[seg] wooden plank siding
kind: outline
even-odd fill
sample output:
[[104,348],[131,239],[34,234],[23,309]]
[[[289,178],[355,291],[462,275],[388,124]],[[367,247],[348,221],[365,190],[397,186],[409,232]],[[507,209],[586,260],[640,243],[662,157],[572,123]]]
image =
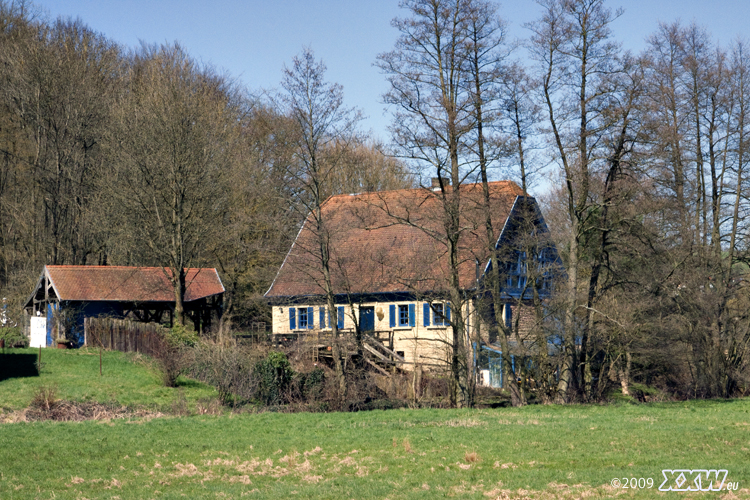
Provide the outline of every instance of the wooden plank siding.
[[127,320],[108,318],[97,318],[92,317],[84,319],[84,327],[86,346],[91,347],[97,347],[124,352],[136,352],[149,355],[157,353],[164,339],[166,328],[156,323],[144,323]]

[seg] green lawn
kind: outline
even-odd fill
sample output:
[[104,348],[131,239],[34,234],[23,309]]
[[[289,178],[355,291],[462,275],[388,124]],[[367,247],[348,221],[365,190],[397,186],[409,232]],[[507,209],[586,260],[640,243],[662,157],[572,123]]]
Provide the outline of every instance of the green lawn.
[[[400,410],[320,414],[238,414],[64,423],[45,422],[0,424],[0,499],[61,499],[304,498],[356,498],[399,499],[448,497],[461,498],[600,498],[623,493],[626,498],[750,498],[750,399],[727,401],[698,401],[641,405],[581,406],[531,406],[519,409],[439,410]],[[39,379],[55,379],[56,366],[80,366],[76,379],[59,383],[61,395],[68,398],[110,399],[136,405],[155,399],[154,405],[171,405],[176,391],[158,388],[158,377],[141,364],[129,362],[127,356],[111,352],[104,358],[106,383],[98,378],[98,358],[79,351],[61,353],[45,351],[49,356]],[[739,490],[732,493],[659,493],[663,469],[728,469],[727,482],[739,482]],[[15,379],[0,380],[0,395],[3,406],[15,408],[28,402],[34,391],[32,377],[23,381]],[[653,487],[639,490],[616,490],[609,485],[613,478],[651,478]],[[209,391],[201,386],[184,389],[188,399]],[[22,389],[25,395],[8,395]]]
[[54,349],[42,349],[41,372],[37,372],[36,363],[39,349],[6,349],[0,352],[0,413],[27,407],[40,386],[54,387],[58,398],[82,402],[95,401],[105,403],[115,403],[136,408],[144,408],[160,411],[170,411],[178,398],[185,398],[190,407],[198,400],[217,396],[211,387],[189,380],[179,380],[180,388],[167,388],[163,386],[159,372],[152,367],[150,360],[137,354],[104,351],[102,358],[102,376],[99,371],[99,351],[91,349],[62,350]]

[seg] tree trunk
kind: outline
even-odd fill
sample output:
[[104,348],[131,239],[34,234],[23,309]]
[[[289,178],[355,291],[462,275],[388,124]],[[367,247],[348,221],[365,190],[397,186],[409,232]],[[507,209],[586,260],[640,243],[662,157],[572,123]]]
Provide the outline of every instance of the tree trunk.
[[630,395],[629,387],[631,367],[632,365],[632,358],[631,354],[628,349],[626,352],[626,357],[625,366],[618,371],[618,376],[622,390],[622,395]]
[[174,316],[175,326],[182,327],[185,325],[184,298],[186,276],[185,278],[185,269],[172,269],[172,276],[177,278],[172,280],[174,285],[175,307],[175,311]]
[[564,331],[564,349],[562,362],[560,368],[557,399],[560,402],[568,402],[570,389],[573,382],[573,374],[575,362],[575,313],[577,305],[577,279],[578,257],[578,224],[575,216],[571,222],[570,252],[568,268],[567,297],[563,327]]

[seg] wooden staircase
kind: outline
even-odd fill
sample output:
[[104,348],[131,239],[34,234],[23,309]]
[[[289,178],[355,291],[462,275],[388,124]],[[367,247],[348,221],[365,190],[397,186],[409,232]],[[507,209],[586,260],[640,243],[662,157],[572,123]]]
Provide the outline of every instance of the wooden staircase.
[[[390,376],[393,368],[406,363],[404,358],[393,350],[393,339],[392,332],[378,332],[379,333],[388,333],[388,347],[380,338],[368,333],[363,333],[362,338],[362,343],[366,362],[377,371],[383,375]],[[392,368],[388,371],[386,368]]]
[[[390,377],[396,369],[407,363],[403,356],[394,351],[393,331],[371,331],[362,333],[362,342],[364,362],[382,375]],[[322,358],[329,358],[332,354],[331,347],[333,342],[333,338],[330,332],[316,332],[305,334],[291,334],[274,336],[273,345],[281,346],[288,343],[301,342],[305,343],[312,354],[312,361],[317,362]],[[354,332],[350,330],[341,331],[344,349],[351,355],[356,355],[356,350]]]

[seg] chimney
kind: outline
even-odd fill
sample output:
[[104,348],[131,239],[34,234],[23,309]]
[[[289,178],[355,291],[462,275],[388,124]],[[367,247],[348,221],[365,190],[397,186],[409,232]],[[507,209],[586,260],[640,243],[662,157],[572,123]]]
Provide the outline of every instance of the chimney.
[[[432,178],[431,179],[431,188],[434,190],[440,189],[440,178],[434,177]],[[449,186],[450,185],[450,181],[447,177],[442,179],[444,187],[445,186]]]

